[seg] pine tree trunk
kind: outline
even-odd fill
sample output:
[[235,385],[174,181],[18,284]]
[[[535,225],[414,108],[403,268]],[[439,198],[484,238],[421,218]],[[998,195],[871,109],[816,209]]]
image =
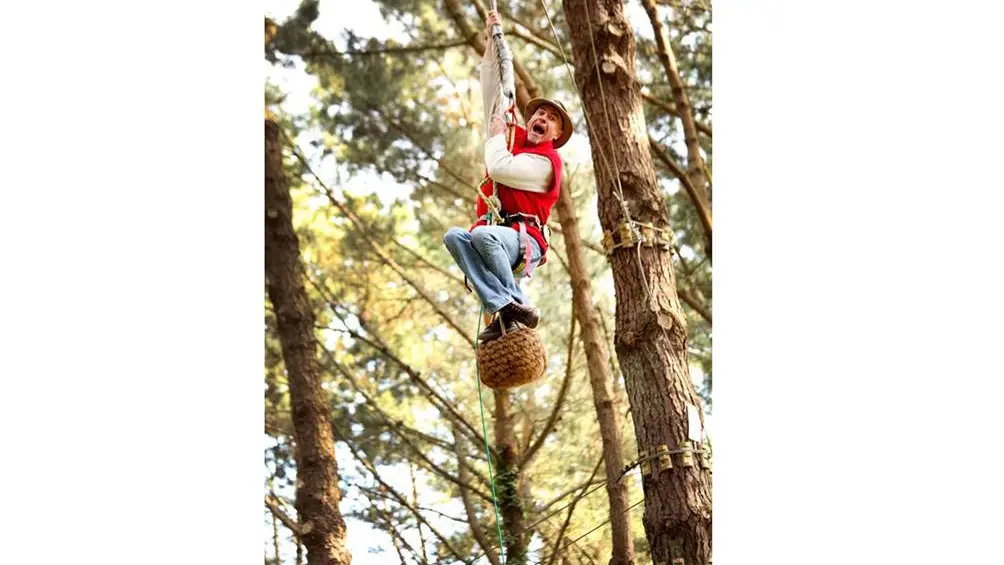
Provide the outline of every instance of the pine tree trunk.
[[519,452],[513,428],[513,420],[510,406],[511,402],[510,395],[507,391],[494,391],[495,403],[495,430],[496,450],[499,455],[496,472],[496,489],[503,526],[503,532],[505,544],[505,565],[525,565],[526,555],[529,537],[524,530],[524,508],[520,486]]
[[586,264],[584,246],[580,236],[577,216],[569,185],[565,184],[562,188],[557,205],[557,213],[562,230],[568,259],[573,295],[573,307],[581,328],[594,402],[599,424],[602,443],[611,522],[612,544],[611,565],[629,565],[634,563],[634,551],[630,528],[630,517],[626,512],[628,507],[626,483],[619,479],[624,463],[622,451],[621,420],[613,399],[613,378],[609,364],[605,340],[602,336],[596,312],[592,304],[591,285]]
[[[616,233],[625,219],[614,179],[619,179],[631,219],[669,230],[669,224],[651,158],[638,80],[635,74],[636,47],[632,29],[626,17],[622,0],[564,0],[564,9],[571,33],[577,85],[580,89],[591,128],[589,134],[597,180],[599,217],[603,230]],[[654,453],[661,444],[674,451],[687,439],[687,406],[701,407],[689,373],[685,319],[677,294],[670,249],[631,246],[614,250],[610,257],[617,301],[615,348],[625,380],[639,450]],[[644,475],[645,511],[643,521],[654,564],[679,565],[704,565],[711,560],[711,489],[709,473],[696,464],[685,468],[680,454],[672,456],[673,468]],[[593,40],[598,63],[593,58]]]
[[314,317],[304,286],[298,239],[292,224],[292,203],[282,161],[282,147],[279,126],[266,118],[265,127],[265,262],[267,292],[276,314],[277,327],[289,383],[293,426],[296,443],[297,486],[295,506],[298,514],[308,565],[349,565],[351,557],[345,543],[345,525],[339,509],[341,493],[338,487],[338,471],[326,397],[320,381],[320,368],[315,355]]

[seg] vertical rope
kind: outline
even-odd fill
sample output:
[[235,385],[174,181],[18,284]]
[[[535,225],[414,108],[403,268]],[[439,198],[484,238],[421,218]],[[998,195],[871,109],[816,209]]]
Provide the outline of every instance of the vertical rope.
[[[480,373],[480,362],[477,354],[475,354],[477,373],[477,379],[479,402],[484,441],[489,471],[494,510],[499,541],[499,548],[503,565],[506,562],[505,557],[505,551],[497,498],[489,445],[487,435],[486,423],[482,393]],[[477,334],[480,335],[481,331],[481,322],[484,310],[482,306],[478,319]]]

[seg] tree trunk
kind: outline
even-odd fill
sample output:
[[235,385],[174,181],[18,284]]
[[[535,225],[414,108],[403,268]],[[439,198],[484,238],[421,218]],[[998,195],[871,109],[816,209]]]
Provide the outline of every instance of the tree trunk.
[[[619,180],[626,206],[633,220],[670,230],[651,158],[639,84],[635,74],[636,42],[621,0],[564,0],[564,10],[571,34],[577,84],[584,101],[597,180],[599,217],[603,230],[618,234],[620,225],[626,221],[616,188]],[[689,374],[686,321],[677,295],[670,249],[631,246],[614,249],[609,258],[613,273],[617,301],[615,345],[631,407],[639,451],[654,453],[661,445],[672,451],[685,445],[688,434],[688,406],[701,406]],[[645,499],[644,525],[654,564],[706,565],[711,559],[711,493],[709,473],[696,464],[686,467],[680,454],[672,455],[672,469],[661,468],[657,459],[646,463],[652,472],[642,476]]]
[[315,355],[314,318],[304,286],[298,239],[292,224],[292,203],[282,161],[282,145],[279,126],[266,118],[265,126],[265,268],[267,291],[276,315],[278,333],[289,383],[297,470],[296,508],[307,553],[307,565],[349,565],[351,557],[345,543],[345,525],[339,509],[341,493],[338,487],[338,472],[325,392],[321,386],[319,364]]
[[496,473],[496,490],[503,526],[506,565],[525,565],[529,535],[524,531],[524,509],[521,485],[521,474],[518,466],[519,458],[518,448],[513,428],[513,420],[510,405],[510,394],[506,391],[494,391],[495,403],[495,430],[496,450],[499,455]]
[[591,294],[591,286],[570,185],[562,186],[557,205],[557,214],[563,231],[573,293],[573,307],[581,328],[594,402],[600,428],[611,522],[612,542],[612,552],[611,565],[629,565],[634,563],[634,551],[630,528],[630,517],[626,512],[628,505],[626,484],[619,480],[624,463],[622,451],[621,419],[614,402],[612,390],[613,378],[608,361],[606,341],[601,334]]

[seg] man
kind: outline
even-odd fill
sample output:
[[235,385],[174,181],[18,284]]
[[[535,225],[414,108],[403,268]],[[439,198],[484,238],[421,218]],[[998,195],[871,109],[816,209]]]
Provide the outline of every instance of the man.
[[[561,102],[539,98],[530,101],[525,109],[526,128],[513,124],[514,131],[508,132],[502,115],[508,108],[498,108],[500,84],[498,58],[491,41],[491,26],[501,23],[498,14],[490,11],[486,26],[488,40],[481,67],[481,82],[488,135],[484,148],[486,175],[476,207],[478,219],[469,231],[455,226],[444,235],[444,243],[482,301],[485,312],[495,317],[478,338],[482,343],[501,336],[504,324],[507,331],[517,328],[516,322],[532,329],[539,323],[539,311],[529,305],[524,292],[516,279],[517,275],[529,277],[534,267],[545,262],[548,243],[544,231],[551,209],[558,199],[562,173],[562,161],[556,150],[567,142],[572,133],[572,121]],[[491,225],[488,219],[492,211],[487,203],[494,190],[503,220],[499,225]],[[512,147],[506,145],[511,133]]]

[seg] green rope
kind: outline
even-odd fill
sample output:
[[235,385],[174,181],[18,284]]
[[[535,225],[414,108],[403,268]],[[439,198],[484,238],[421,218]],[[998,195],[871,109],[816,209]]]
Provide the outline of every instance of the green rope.
[[[482,426],[489,471],[494,508],[499,540],[499,548],[503,565],[506,561],[501,523],[499,516],[499,511],[491,460],[490,448],[488,442],[480,375],[480,365],[476,350],[475,351],[475,358],[476,362],[478,391]],[[481,334],[481,321],[483,317],[483,305],[478,317],[477,335]]]

